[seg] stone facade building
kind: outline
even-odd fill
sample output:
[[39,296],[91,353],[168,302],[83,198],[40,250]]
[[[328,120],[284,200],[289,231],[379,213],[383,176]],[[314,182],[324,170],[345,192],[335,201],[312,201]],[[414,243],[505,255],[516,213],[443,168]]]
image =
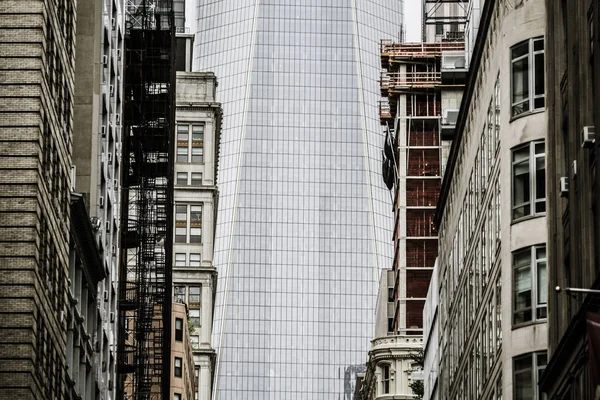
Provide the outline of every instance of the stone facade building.
[[438,314],[439,334],[438,399],[466,398],[541,399],[538,389],[539,377],[547,362],[547,307],[545,149],[546,130],[544,64],[545,5],[543,0],[506,1],[502,0],[486,0],[481,10],[481,18],[470,61],[470,71],[456,124],[456,134],[449,156],[436,214],[436,223],[440,236],[438,282],[439,297]]
[[212,321],[216,283],[216,271],[213,264],[213,254],[218,193],[216,183],[221,123],[221,105],[215,101],[217,79],[213,73],[177,71],[176,117],[177,127],[174,200],[175,206],[175,222],[173,276],[173,291],[175,300],[186,302],[190,318],[190,335],[194,358],[196,382],[196,400],[210,400],[211,392],[215,353],[211,345]]
[[547,28],[547,59],[546,63],[548,124],[547,137],[548,255],[548,286],[550,290],[548,300],[549,362],[540,384],[548,399],[587,399],[598,398],[597,387],[592,387],[594,380],[590,375],[590,357],[587,349],[592,346],[586,332],[586,312],[599,313],[598,294],[558,292],[553,288],[600,289],[599,270],[599,214],[600,176],[597,172],[598,142],[594,137],[595,126],[600,126],[600,114],[597,101],[600,97],[600,48],[598,43],[600,2],[596,0],[574,1],[546,1]]

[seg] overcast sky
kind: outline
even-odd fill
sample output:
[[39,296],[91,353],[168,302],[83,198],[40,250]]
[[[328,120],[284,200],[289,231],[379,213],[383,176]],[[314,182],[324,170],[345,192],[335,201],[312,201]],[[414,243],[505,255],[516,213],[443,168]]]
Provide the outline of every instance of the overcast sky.
[[404,16],[406,32],[406,42],[421,42],[421,6],[422,0],[404,0]]

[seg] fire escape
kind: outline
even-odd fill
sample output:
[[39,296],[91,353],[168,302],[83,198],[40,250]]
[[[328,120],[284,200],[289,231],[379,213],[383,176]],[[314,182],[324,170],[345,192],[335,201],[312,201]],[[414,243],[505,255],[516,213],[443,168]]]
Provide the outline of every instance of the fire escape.
[[125,51],[124,114],[122,121],[122,161],[123,169],[121,199],[122,203],[119,278],[118,376],[117,399],[170,399],[170,363],[172,283],[171,277],[173,208],[173,158],[175,79],[175,31],[172,0],[129,0],[127,4]]

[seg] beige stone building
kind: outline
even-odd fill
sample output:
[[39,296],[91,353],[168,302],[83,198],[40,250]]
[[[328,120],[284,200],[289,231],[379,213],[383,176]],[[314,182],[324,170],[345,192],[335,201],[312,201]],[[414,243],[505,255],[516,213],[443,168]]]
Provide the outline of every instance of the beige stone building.
[[0,84],[0,194],[0,366],[0,399],[46,399],[65,398],[66,320],[69,255],[71,159],[72,148],[75,54],[76,4],[74,0],[45,1],[41,0],[8,1],[0,2],[0,23],[3,28],[0,34]]
[[171,367],[171,400],[194,400],[195,396],[195,373],[194,360],[190,338],[190,333],[192,330],[188,324],[189,318],[187,307],[185,303],[174,301],[172,308],[172,331],[171,352],[172,356]]
[[437,398],[444,399],[540,399],[538,379],[547,362],[547,304],[545,150],[546,123],[544,61],[545,8],[543,0],[508,1],[504,0],[470,0],[469,7],[482,6],[478,34],[473,44],[469,75],[456,124],[456,133],[449,156],[436,214],[436,225],[440,234],[438,269],[439,372]]
[[176,120],[177,124],[174,207],[175,211],[175,221],[173,273],[174,298],[187,304],[190,321],[190,336],[194,358],[196,386],[195,400],[207,400],[211,399],[211,392],[215,352],[211,346],[213,303],[216,286],[216,271],[213,265],[213,254],[217,200],[216,176],[221,123],[221,105],[215,101],[216,79],[213,73],[191,72],[177,72]]

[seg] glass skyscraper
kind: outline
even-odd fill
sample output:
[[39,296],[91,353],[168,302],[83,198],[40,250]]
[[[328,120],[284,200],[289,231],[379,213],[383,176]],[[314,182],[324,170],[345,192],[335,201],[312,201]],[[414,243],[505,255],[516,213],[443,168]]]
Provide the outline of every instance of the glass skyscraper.
[[355,374],[366,360],[369,341],[373,333],[377,285],[380,269],[392,267],[392,206],[389,192],[383,186],[381,170],[383,136],[378,113],[380,64],[379,39],[398,39],[402,21],[402,0],[198,0],[194,70],[215,72],[219,80],[218,99],[223,104],[224,118],[219,169],[219,205],[214,261],[219,273],[213,331],[213,344],[217,352],[217,369],[214,389],[217,400],[350,399]]

